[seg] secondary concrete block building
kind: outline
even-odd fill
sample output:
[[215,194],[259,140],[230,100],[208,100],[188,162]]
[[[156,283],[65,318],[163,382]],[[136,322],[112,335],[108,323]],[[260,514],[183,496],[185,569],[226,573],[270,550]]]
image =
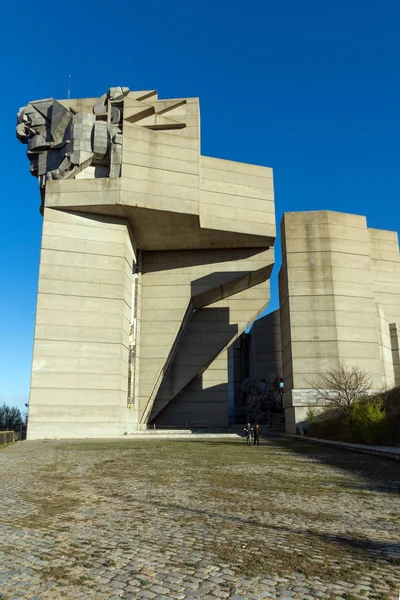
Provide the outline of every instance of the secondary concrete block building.
[[283,374],[285,388],[284,401],[286,430],[295,433],[297,425],[305,420],[308,406],[313,400],[312,388],[322,373],[341,362],[363,368],[371,375],[373,388],[377,390],[387,389],[400,384],[397,329],[400,322],[400,259],[397,233],[367,228],[366,217],[328,211],[285,213],[281,223],[282,265],[279,275]]
[[[244,340],[236,342],[230,352],[236,351],[232,377],[236,381],[251,377],[259,381],[275,381],[279,379],[284,391],[282,399],[286,431],[293,434],[306,422],[308,407],[315,404],[315,389],[322,374],[342,363],[363,368],[371,375],[373,389],[380,391],[400,385],[399,352],[400,306],[400,258],[397,232],[367,228],[366,217],[330,211],[311,211],[284,214],[281,224],[282,264],[279,275],[280,309],[257,320]],[[236,408],[244,404],[239,395],[240,384],[236,383]]]
[[28,438],[117,436],[154,423],[159,426],[228,425],[228,347],[265,308],[269,300],[269,280],[274,260],[275,220],[272,169],[200,155],[200,115],[198,98],[159,99],[155,91],[132,92],[127,88],[112,88],[100,98],[33,101],[18,112],[17,137],[27,145],[32,174],[38,178],[42,200],[43,228],[30,400]]

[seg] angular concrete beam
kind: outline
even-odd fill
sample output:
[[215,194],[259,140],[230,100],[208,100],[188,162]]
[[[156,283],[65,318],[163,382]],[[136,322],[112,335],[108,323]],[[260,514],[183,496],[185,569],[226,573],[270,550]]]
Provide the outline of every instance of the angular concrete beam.
[[[39,178],[44,216],[40,279],[40,299],[37,310],[29,437],[45,437],[55,431],[72,436],[117,435],[145,426],[150,418],[183,420],[165,407],[165,400],[175,406],[178,395],[182,415],[187,413],[186,401],[190,403],[191,423],[202,423],[205,403],[218,396],[219,401],[212,421],[226,424],[227,347],[265,307],[269,298],[268,281],[272,270],[275,227],[272,169],[200,156],[200,114],[198,98],[159,99],[155,90],[133,92],[116,86],[98,98],[35,101],[18,113],[17,135],[27,146],[32,173]],[[97,399],[102,406],[92,424],[87,424]],[[208,386],[199,392],[199,380]]]

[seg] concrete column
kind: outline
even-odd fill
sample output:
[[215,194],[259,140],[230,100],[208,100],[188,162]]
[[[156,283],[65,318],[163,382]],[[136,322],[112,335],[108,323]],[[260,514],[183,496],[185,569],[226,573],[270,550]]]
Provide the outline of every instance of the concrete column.
[[71,213],[45,208],[44,217],[31,386],[28,439],[48,437],[95,437],[120,435],[133,426],[133,413],[127,410],[128,353],[132,294],[132,271],[135,260],[134,242],[124,219]]
[[313,387],[318,384],[319,376],[341,362],[367,370],[371,376],[373,388],[378,390],[385,387],[386,379],[382,367],[380,347],[381,341],[377,325],[375,292],[371,265],[369,236],[365,217],[326,211],[313,211],[301,213],[286,213],[282,221],[282,268],[280,274],[280,284],[283,366],[285,384],[284,405],[287,431],[293,434],[306,417],[308,405],[313,402]]
[[400,386],[400,327],[398,327],[396,323],[390,323],[390,333],[392,354],[393,360],[395,380],[395,386]]
[[391,339],[389,325],[385,317],[384,309],[380,305],[376,304],[377,316],[377,326],[379,337],[379,346],[381,361],[382,379],[383,377],[382,385],[383,389],[390,389],[394,387],[395,383],[394,368],[394,364],[392,352]]

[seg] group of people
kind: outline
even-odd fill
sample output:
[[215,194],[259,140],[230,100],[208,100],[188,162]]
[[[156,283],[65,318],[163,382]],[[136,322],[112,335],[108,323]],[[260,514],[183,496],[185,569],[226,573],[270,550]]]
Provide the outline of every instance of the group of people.
[[244,430],[246,434],[247,440],[247,444],[248,446],[252,446],[253,444],[259,446],[260,444],[260,437],[261,435],[259,425],[257,424],[252,428],[250,423],[248,423],[246,428],[244,428]]

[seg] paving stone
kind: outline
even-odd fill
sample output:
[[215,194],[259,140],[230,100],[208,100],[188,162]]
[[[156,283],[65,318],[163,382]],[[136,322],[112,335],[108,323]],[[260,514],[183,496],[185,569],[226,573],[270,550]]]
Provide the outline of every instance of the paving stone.
[[[257,492],[250,503],[245,491],[238,487],[234,492],[235,503],[230,504],[214,496],[207,482],[207,470],[200,471],[205,487],[193,487],[189,480],[198,467],[195,460],[185,472],[186,455],[154,452],[154,464],[147,458],[153,448],[138,446],[142,460],[149,460],[145,472],[154,472],[161,455],[168,469],[169,460],[179,460],[180,485],[168,489],[148,482],[145,475],[118,478],[116,485],[109,468],[97,476],[103,455],[75,449],[74,442],[33,442],[17,444],[0,457],[0,477],[4,479],[9,471],[15,474],[6,489],[0,487],[0,589],[7,599],[28,598],[32,600],[109,600],[113,598],[159,600],[216,600],[224,598],[254,600],[286,598],[291,600],[342,599],[348,594],[371,600],[378,594],[390,596],[390,585],[399,588],[396,560],[399,556],[397,544],[400,533],[391,516],[397,509],[398,476],[387,467],[380,459],[376,475],[363,478],[363,464],[376,459],[304,446],[300,455],[292,441],[283,440],[277,444],[264,440],[263,459],[252,459],[251,465],[241,461],[242,453],[238,453],[234,461],[221,458],[220,469],[229,474],[231,469],[240,482],[245,472],[258,481]],[[54,491],[47,471],[60,447],[68,460],[57,462],[57,477],[76,478],[79,500],[78,509],[55,517],[45,515],[40,527],[28,529],[30,520],[37,517],[35,502],[30,502],[25,493],[28,488],[33,498],[45,495],[51,500]],[[264,562],[263,567],[246,576],[237,558],[252,559],[252,554]],[[115,460],[115,465],[124,460],[124,452],[110,441],[103,456]],[[351,529],[357,530],[357,539],[374,540],[370,548],[362,546],[353,551]],[[50,565],[63,570],[65,581],[52,581],[46,575]],[[358,581],[347,581],[347,572],[359,574]],[[311,495],[314,483],[323,488],[323,493]],[[307,564],[319,573],[319,577],[307,575]],[[331,546],[335,551],[333,556],[323,551]],[[276,552],[283,557],[281,563],[274,561]],[[227,450],[221,446],[218,450],[222,457]],[[73,501],[66,487],[63,493]],[[220,547],[224,552],[224,559],[219,558]],[[71,572],[75,581],[67,581]]]
[[371,587],[369,586],[362,585],[358,585],[357,584],[356,589],[361,591],[365,590],[366,591],[371,591]]
[[111,580],[108,585],[114,588],[122,589],[126,587],[126,583],[116,580]]
[[155,592],[158,594],[166,594],[170,591],[168,590],[170,589],[157,585],[150,587],[150,591]]
[[140,582],[136,580],[130,580],[129,583],[125,589],[126,592],[136,591],[138,588],[138,586],[140,590]]

